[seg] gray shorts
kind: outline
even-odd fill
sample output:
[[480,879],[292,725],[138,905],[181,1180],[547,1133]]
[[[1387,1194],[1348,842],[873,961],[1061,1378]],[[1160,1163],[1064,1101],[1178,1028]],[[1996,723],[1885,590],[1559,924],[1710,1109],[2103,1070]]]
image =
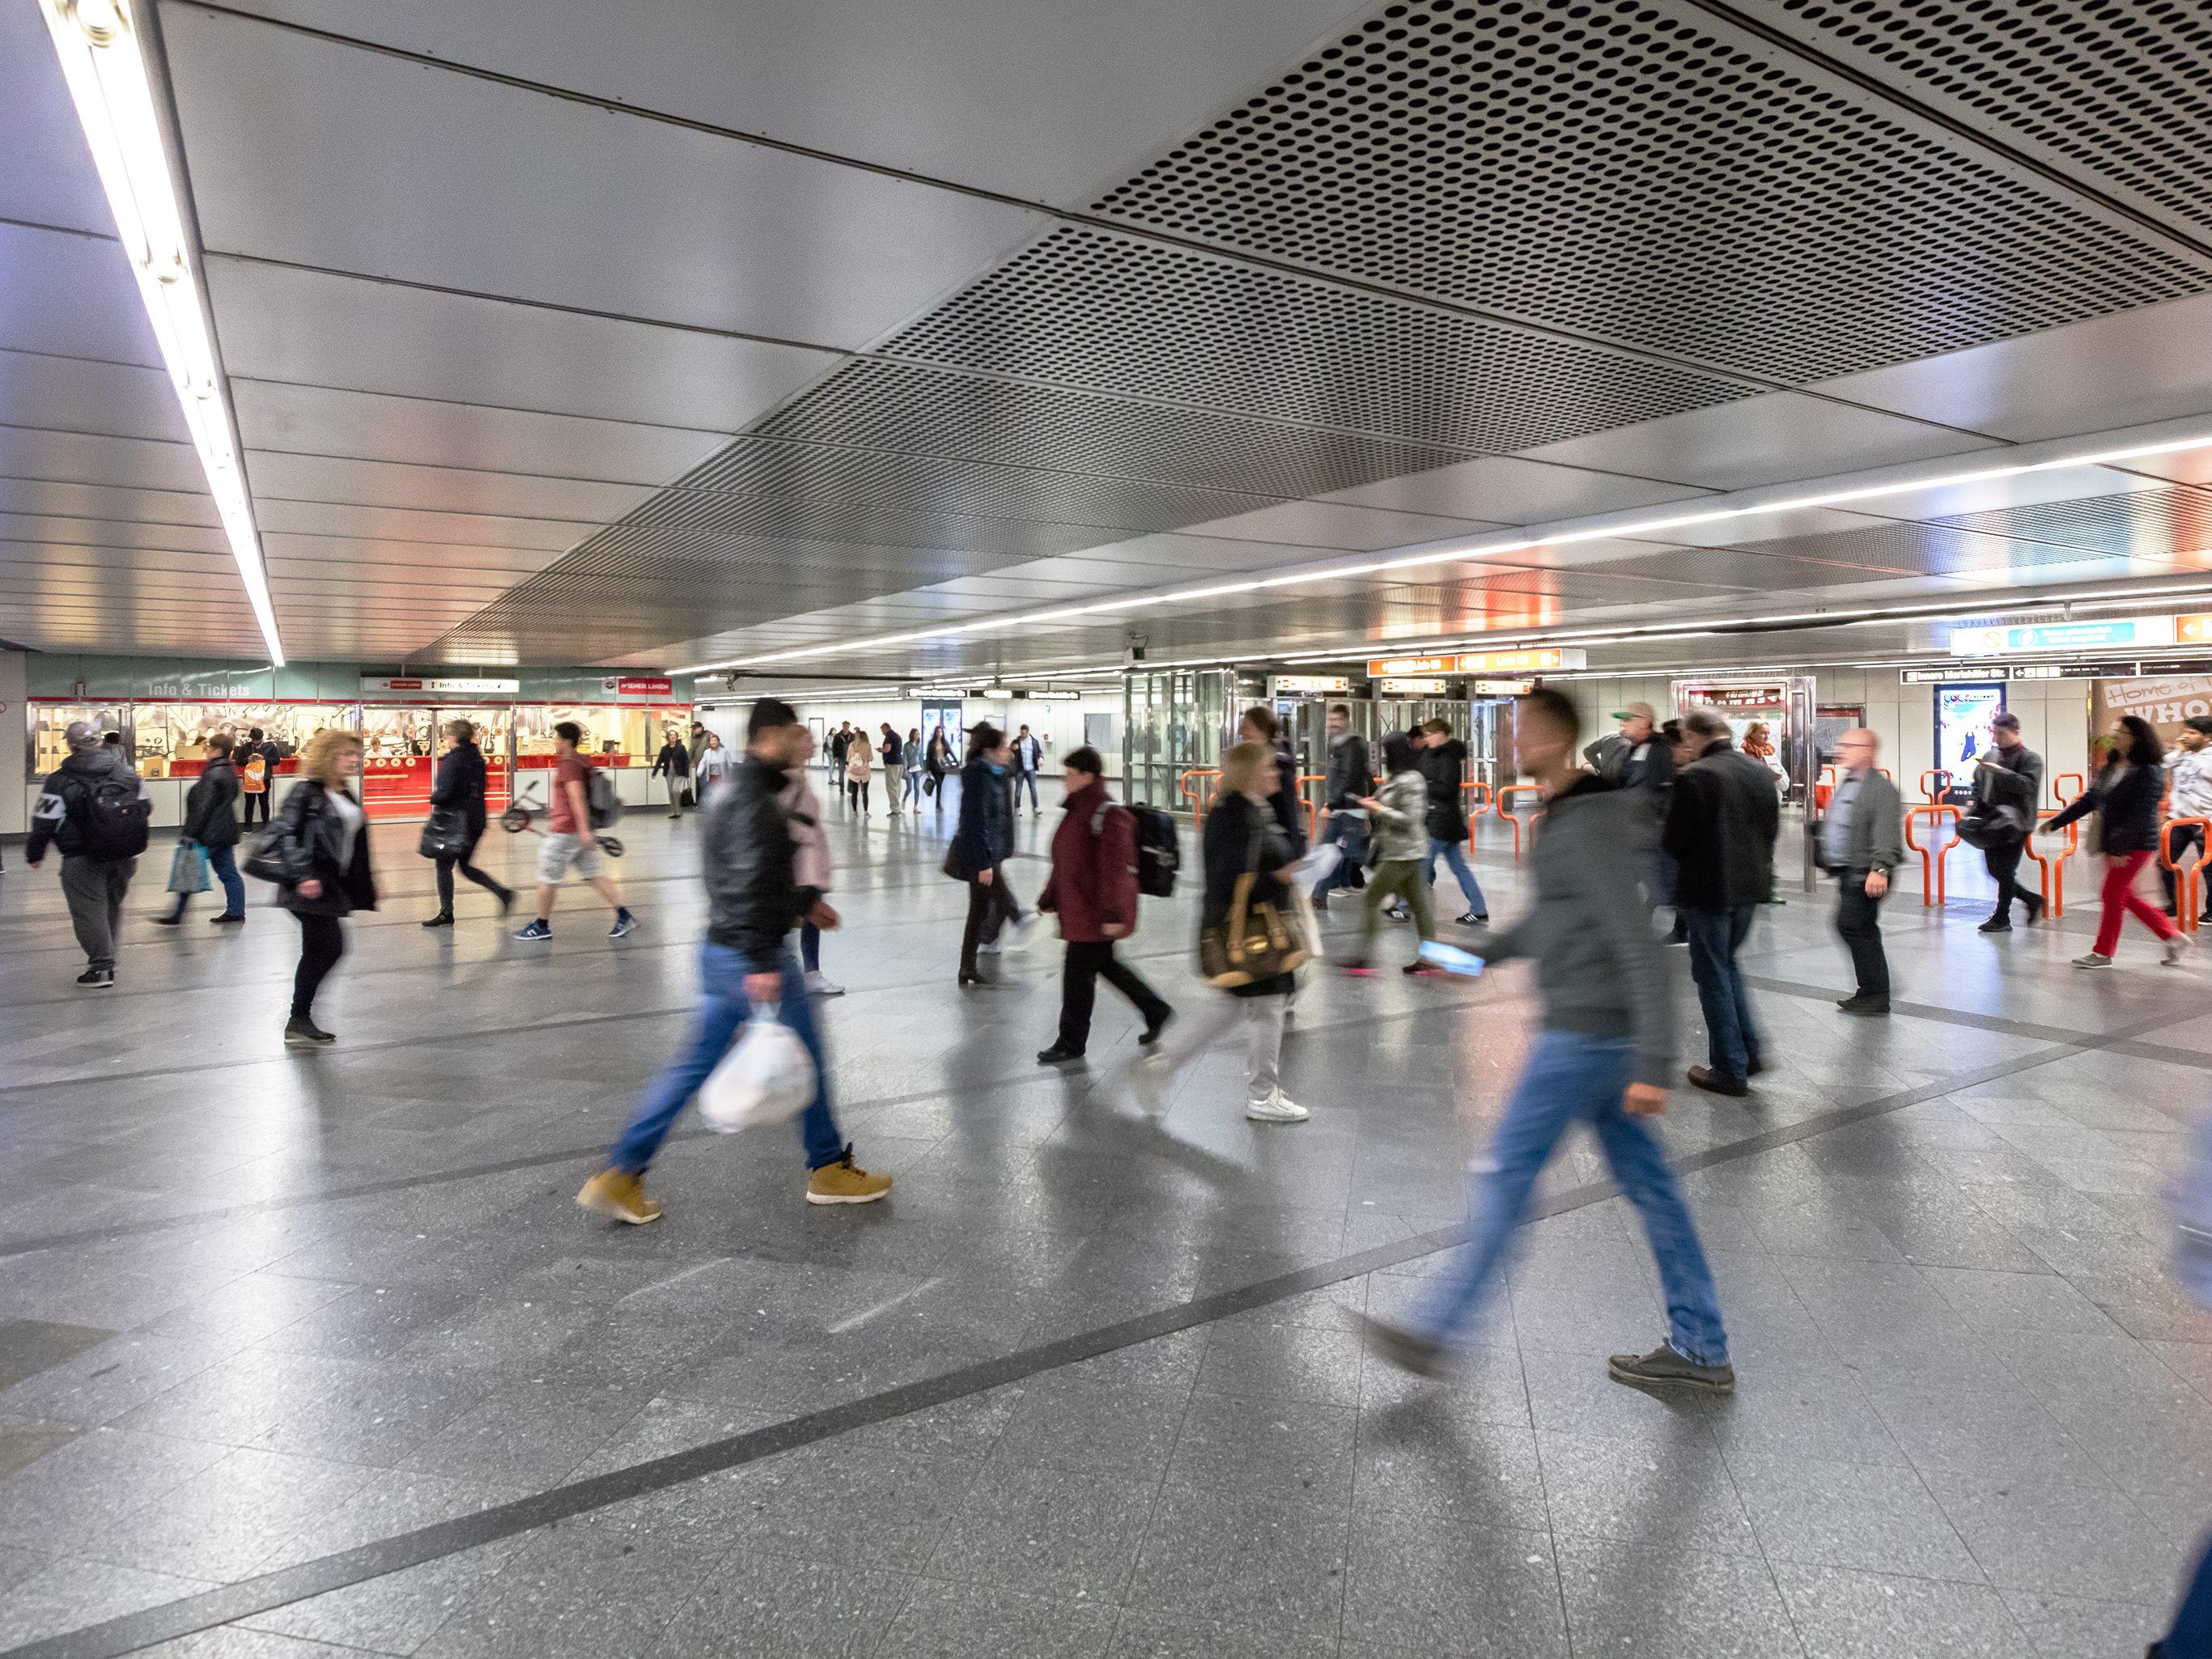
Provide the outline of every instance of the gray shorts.
[[591,880],[600,874],[602,867],[602,854],[597,844],[585,845],[580,835],[548,833],[543,838],[538,860],[537,878],[542,884],[557,884],[572,866],[579,875]]

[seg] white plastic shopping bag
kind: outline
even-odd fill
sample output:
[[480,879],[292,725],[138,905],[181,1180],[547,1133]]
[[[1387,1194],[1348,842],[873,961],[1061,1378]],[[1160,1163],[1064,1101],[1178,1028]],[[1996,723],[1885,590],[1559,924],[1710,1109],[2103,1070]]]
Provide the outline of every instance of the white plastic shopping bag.
[[812,1058],[797,1034],[779,1021],[775,1005],[761,1006],[742,1029],[738,1039],[699,1091],[701,1119],[714,1131],[730,1134],[758,1125],[786,1121],[804,1111],[814,1097],[818,1080]]

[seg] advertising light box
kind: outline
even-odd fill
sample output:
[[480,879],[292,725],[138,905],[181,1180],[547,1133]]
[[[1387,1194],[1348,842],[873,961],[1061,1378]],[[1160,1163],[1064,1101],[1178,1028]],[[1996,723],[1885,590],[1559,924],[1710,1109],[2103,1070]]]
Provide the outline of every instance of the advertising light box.
[[2175,641],[2175,617],[2166,616],[2129,617],[1954,629],[1948,647],[1954,656],[1984,656],[2040,653],[2172,646]]

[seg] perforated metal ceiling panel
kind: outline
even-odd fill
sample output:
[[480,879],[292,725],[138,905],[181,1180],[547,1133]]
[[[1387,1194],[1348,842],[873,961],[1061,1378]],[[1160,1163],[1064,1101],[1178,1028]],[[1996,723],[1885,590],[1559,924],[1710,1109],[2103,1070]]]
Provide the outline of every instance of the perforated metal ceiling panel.
[[1114,218],[1785,380],[1809,380],[1983,343],[2207,289],[2206,270],[1968,152],[1965,143],[1922,131],[1750,47],[1685,0],[1491,0],[1477,6],[1393,4],[1097,203]]
[[1744,396],[1742,385],[1400,301],[1081,228],[1062,228],[878,348],[882,353],[1260,416],[1327,425],[1482,453],[1512,451]]
[[1879,6],[1856,0],[1731,0],[1742,12],[1809,37],[1820,50],[2066,166],[2178,224],[2212,230],[2212,182],[2204,167],[2212,149],[2212,10],[2197,0],[1905,0]]

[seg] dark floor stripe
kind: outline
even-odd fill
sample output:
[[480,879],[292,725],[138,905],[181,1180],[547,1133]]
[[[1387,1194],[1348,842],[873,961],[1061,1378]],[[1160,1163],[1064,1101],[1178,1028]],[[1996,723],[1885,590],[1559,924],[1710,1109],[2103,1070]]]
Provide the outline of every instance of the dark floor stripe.
[[[1464,1241],[1458,1227],[1416,1236],[1007,1355],[437,1524],[4,1651],[0,1659],[106,1659],[376,1578],[686,1482],[1280,1301],[1453,1248]],[[2097,1048],[2112,1046],[2176,1018],[2165,1013],[2087,1042],[2059,1044],[1703,1150],[1676,1161],[1685,1172],[1719,1166]],[[1619,1195],[1609,1181],[1565,1190],[1532,1206],[1529,1220],[1566,1213]]]

